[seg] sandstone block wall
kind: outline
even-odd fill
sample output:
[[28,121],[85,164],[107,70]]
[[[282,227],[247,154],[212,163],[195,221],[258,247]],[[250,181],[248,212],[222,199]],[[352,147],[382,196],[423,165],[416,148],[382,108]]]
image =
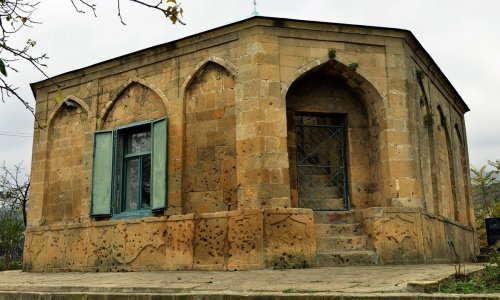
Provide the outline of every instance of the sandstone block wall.
[[[414,208],[421,212],[422,233],[408,235],[408,239],[417,239],[438,228],[456,228],[446,238],[459,241],[461,229],[471,233],[474,222],[470,194],[467,146],[463,114],[469,109],[411,33],[403,30],[256,17],[64,74],[32,85],[36,95],[36,121],[34,135],[30,203],[25,257],[27,270],[65,270],[115,269],[240,269],[309,264],[315,248],[311,210],[298,212],[295,166],[293,159],[294,136],[286,115],[295,112],[346,114],[348,197],[359,224],[366,218],[362,210],[378,207]],[[89,217],[94,132],[163,117],[168,118],[167,207],[164,212],[130,219]],[[367,221],[365,232],[373,237],[371,246],[382,253],[392,253],[379,242],[389,231],[374,221]],[[431,255],[422,250],[407,261],[428,261],[452,255],[450,251],[435,250]],[[473,234],[465,233],[466,243],[474,244]],[[60,91],[65,96],[62,104],[54,100]],[[68,257],[57,263],[54,253]],[[336,58],[328,57],[331,49],[336,50]]]
[[369,233],[369,242],[376,251],[381,264],[385,264],[459,263],[474,260],[478,251],[477,246],[472,242],[475,238],[475,232],[471,227],[437,216],[430,214],[419,208],[370,208],[363,211],[363,227]]
[[301,209],[253,209],[227,212],[177,215],[166,217],[75,224],[71,226],[45,226],[29,229],[26,234],[24,269],[34,271],[126,271],[149,270],[241,270],[269,268],[299,268],[315,266],[316,250],[311,210]]

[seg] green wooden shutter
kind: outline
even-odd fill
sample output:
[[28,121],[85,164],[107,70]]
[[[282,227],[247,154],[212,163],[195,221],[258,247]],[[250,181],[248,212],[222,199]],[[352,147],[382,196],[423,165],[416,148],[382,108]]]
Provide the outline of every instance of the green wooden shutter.
[[113,167],[113,131],[102,131],[94,133],[94,147],[93,162],[92,181],[91,204],[91,215],[98,217],[111,216],[111,210],[112,189]]
[[151,205],[153,211],[160,211],[166,209],[167,205],[167,128],[168,122],[166,118],[152,122],[152,127],[153,138],[152,153],[152,207]]

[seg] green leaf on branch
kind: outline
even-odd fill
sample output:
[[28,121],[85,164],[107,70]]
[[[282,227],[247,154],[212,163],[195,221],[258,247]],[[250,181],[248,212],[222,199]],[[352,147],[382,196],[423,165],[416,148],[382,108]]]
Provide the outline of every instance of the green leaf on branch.
[[4,75],[6,77],[7,77],[7,73],[5,63],[4,64],[3,60],[0,59],[0,73]]

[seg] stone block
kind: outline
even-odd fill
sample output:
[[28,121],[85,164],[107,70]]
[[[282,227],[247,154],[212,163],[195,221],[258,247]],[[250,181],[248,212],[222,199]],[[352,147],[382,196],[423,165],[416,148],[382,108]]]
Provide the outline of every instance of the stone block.
[[125,253],[124,262],[133,269],[133,268],[148,270],[160,270],[165,269],[165,254],[166,248],[167,224],[164,220],[159,221],[148,219],[136,223],[126,224],[125,237],[126,252]]
[[98,226],[90,228],[88,241],[89,243],[89,252],[87,253],[88,267],[89,267],[103,271],[118,270],[127,270],[126,249],[126,226],[121,222],[116,223],[112,222],[102,223]]
[[270,268],[305,268],[315,265],[316,255],[316,248],[312,210],[302,209],[294,209],[272,208],[264,210],[264,233],[266,266]]
[[88,234],[89,230],[88,227],[73,226],[72,228],[68,228],[64,233],[64,237],[66,250],[63,259],[65,262],[65,269],[70,270],[80,270],[84,269],[88,267],[88,261],[89,257],[86,255],[89,251]]
[[165,256],[165,267],[169,270],[190,270],[193,268],[194,248],[193,246],[195,225],[194,218],[194,214],[188,214],[186,215],[176,215],[168,217],[167,222],[167,235],[165,241],[166,245]]
[[227,267],[227,263],[228,241],[228,223],[227,212],[218,212],[220,213],[203,214],[195,216],[195,229],[193,241],[193,269],[198,270],[225,270]]
[[185,199],[186,203],[185,206],[188,211],[196,213],[205,213],[221,211],[227,211],[227,206],[224,202],[223,194],[223,190],[221,189],[213,191],[193,192],[185,193]]
[[264,265],[263,212],[259,209],[249,210],[233,211],[228,214],[229,219],[228,224],[229,229],[228,234],[228,251],[227,270],[234,270],[262,269]]

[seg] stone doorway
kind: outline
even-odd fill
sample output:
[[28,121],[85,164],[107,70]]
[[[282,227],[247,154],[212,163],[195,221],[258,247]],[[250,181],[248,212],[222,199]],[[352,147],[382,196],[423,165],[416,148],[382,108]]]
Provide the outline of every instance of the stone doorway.
[[[345,76],[350,75],[349,71],[342,71],[342,65],[338,63],[327,63],[310,70],[291,84],[286,94],[287,124],[287,143],[289,158],[289,175],[291,203],[291,207],[308,207],[320,211],[326,209],[331,210],[361,210],[369,207],[380,206],[380,199],[382,192],[379,186],[380,146],[377,141],[378,125],[371,122],[369,116],[368,107],[362,97],[363,90],[350,88]],[[334,154],[337,150],[336,161],[333,154],[323,154],[323,161],[329,161],[331,166],[341,165],[343,184],[338,179],[335,185],[326,187],[338,189],[333,195],[327,206],[324,200],[319,207],[316,203],[312,207],[303,203],[304,185],[299,192],[299,182],[304,183],[304,179],[299,179],[297,172],[301,170],[297,166],[297,145],[301,143],[298,139],[296,125],[311,125],[313,129],[306,129],[304,133],[309,130],[314,137],[313,130],[325,129],[321,126],[331,126],[339,131],[336,148],[328,144],[323,147]],[[330,166],[328,174],[335,174]],[[316,158],[313,156],[308,158],[310,160]],[[340,165],[340,158],[344,159]],[[321,181],[326,179],[312,179]],[[334,127],[339,125],[340,129]]]
[[294,118],[296,141],[296,163],[297,185],[299,207],[312,209],[316,211],[343,210],[349,210],[348,194],[346,150],[345,123],[345,114],[311,114],[296,112]]

